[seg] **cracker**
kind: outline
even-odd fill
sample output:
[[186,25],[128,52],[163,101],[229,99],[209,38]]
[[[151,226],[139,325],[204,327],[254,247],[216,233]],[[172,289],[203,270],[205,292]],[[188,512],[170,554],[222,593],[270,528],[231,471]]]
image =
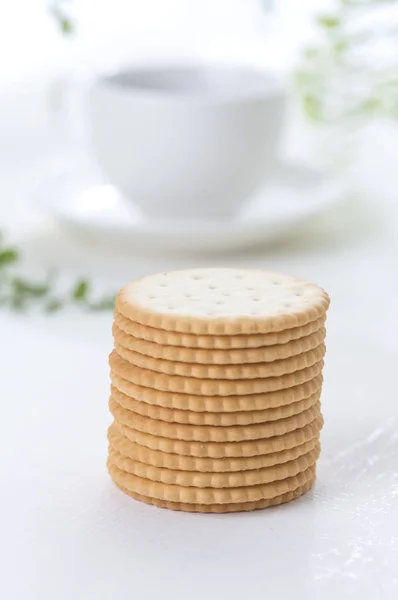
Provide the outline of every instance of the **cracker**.
[[156,274],[131,283],[122,289],[116,297],[116,308],[122,315],[144,325],[183,333],[229,335],[267,333],[299,326],[315,320],[324,315],[329,305],[329,298],[325,291],[314,284],[288,276],[259,270],[229,269],[219,269],[209,268]]
[[110,445],[109,451],[109,461],[123,471],[147,479],[171,485],[179,485],[184,487],[217,488],[242,487],[268,483],[292,477],[314,465],[320,455],[320,446],[319,441],[315,448],[306,454],[288,462],[266,468],[229,473],[205,473],[197,471],[183,471],[157,467],[140,462],[124,456]]
[[255,379],[275,377],[301,370],[319,361],[324,355],[326,350],[323,342],[317,347],[305,353],[285,359],[269,362],[246,364],[220,365],[185,363],[149,357],[125,348],[116,342],[115,347],[116,353],[130,364],[143,369],[166,375],[197,379],[232,380]]
[[309,492],[315,483],[316,476],[314,471],[313,476],[302,486],[297,487],[294,491],[277,496],[271,499],[267,499],[254,502],[221,504],[193,504],[172,502],[153,498],[132,492],[114,482],[120,490],[134,499],[161,508],[166,508],[171,510],[202,513],[213,513],[222,514],[236,512],[247,512],[279,505],[292,501]]
[[309,351],[320,345],[325,339],[326,331],[324,326],[309,335],[283,344],[279,344],[257,348],[217,349],[188,348],[180,346],[172,346],[148,341],[137,338],[124,332],[114,323],[112,329],[113,335],[116,345],[155,359],[163,359],[168,361],[199,364],[221,365],[244,364],[267,362],[289,358]]
[[313,450],[320,440],[318,435],[299,445],[282,451],[249,457],[232,457],[216,458],[187,456],[155,450],[135,443],[122,434],[117,424],[113,423],[108,430],[108,442],[123,455],[140,462],[159,467],[176,470],[220,473],[259,469],[289,462]]
[[304,382],[308,372],[304,372],[306,368],[313,366],[321,361],[325,353],[325,347],[323,343],[317,350],[311,352],[311,356],[306,355],[308,363],[301,369],[294,372],[274,377],[232,380],[224,379],[204,379],[159,373],[133,365],[121,357],[114,349],[109,358],[110,368],[123,378],[138,385],[162,391],[173,392],[197,395],[224,396],[248,395],[268,392],[295,386]]
[[197,349],[243,349],[256,348],[268,346],[281,345],[289,342],[309,335],[324,327],[326,319],[325,315],[305,325],[277,332],[271,332],[267,334],[244,335],[246,334],[217,336],[207,335],[187,334],[170,331],[165,331],[161,329],[145,326],[125,317],[115,309],[114,320],[119,330],[135,338],[163,345],[174,346]]
[[207,504],[240,503],[270,499],[292,491],[305,484],[314,477],[316,467],[310,467],[294,476],[278,481],[250,486],[220,489],[214,488],[201,488],[164,484],[133,475],[121,470],[108,457],[107,466],[111,477],[116,483],[133,492],[150,497],[168,501],[198,504]]
[[109,410],[117,422],[142,432],[161,437],[187,441],[210,442],[238,442],[246,440],[257,440],[263,438],[270,438],[283,435],[292,431],[299,429],[312,422],[320,416],[320,402],[299,414],[279,420],[265,423],[222,427],[214,426],[171,423],[145,417],[124,408],[111,396],[109,402]]
[[[204,396],[161,391],[138,385],[125,379],[118,373],[111,369],[110,375],[113,385],[121,392],[139,401],[168,408],[174,408],[202,412],[213,412],[220,413],[261,410],[288,405],[308,397],[320,389],[322,384],[322,376],[323,360],[313,366],[301,371],[301,379],[296,386],[264,393],[238,396]],[[112,362],[117,369],[117,359]],[[290,382],[293,376],[289,376]]]
[[155,450],[188,456],[216,458],[254,456],[282,451],[302,444],[319,435],[323,425],[323,417],[321,415],[304,427],[279,436],[264,439],[252,440],[247,440],[239,442],[206,442],[177,440],[142,432],[117,422],[117,426],[121,433],[133,442]]
[[164,407],[148,403],[134,399],[119,391],[115,386],[111,385],[111,393],[115,401],[124,408],[140,415],[172,423],[178,423],[196,425],[231,426],[232,425],[249,425],[255,423],[263,423],[283,419],[298,414],[316,404],[320,400],[322,378],[320,378],[320,383],[319,390],[307,398],[292,403],[287,405],[262,410],[221,413],[207,412],[198,412]]

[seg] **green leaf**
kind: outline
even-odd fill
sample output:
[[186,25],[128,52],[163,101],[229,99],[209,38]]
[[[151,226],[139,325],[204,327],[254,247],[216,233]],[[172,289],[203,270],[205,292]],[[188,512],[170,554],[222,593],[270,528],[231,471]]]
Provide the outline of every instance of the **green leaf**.
[[72,23],[69,19],[65,17],[61,17],[59,21],[59,24],[61,32],[65,35],[70,35],[74,32],[74,28]]
[[69,18],[67,13],[63,9],[56,0],[54,0],[49,7],[49,11],[52,16],[55,20],[58,27],[61,33],[66,36],[69,36],[74,33],[74,29],[75,30],[73,21]]
[[7,248],[3,250],[0,250],[0,268],[4,267],[16,262],[19,258],[18,250],[10,248]]
[[11,281],[11,285],[15,293],[18,294],[37,298],[42,297],[49,293],[49,288],[48,284],[35,284],[28,281],[19,277],[14,277]]
[[349,45],[347,41],[348,40],[340,40],[336,42],[333,45],[332,49],[335,54],[339,55],[346,51],[347,50]]
[[317,20],[319,24],[320,25],[326,29],[335,29],[340,26],[341,22],[340,18],[331,16],[324,15],[317,17]]
[[58,311],[62,308],[63,308],[64,304],[61,300],[56,298],[52,298],[45,304],[44,309],[45,311],[49,313],[53,313]]
[[88,293],[89,289],[89,284],[88,280],[84,279],[82,279],[77,282],[72,292],[72,295],[73,299],[80,302],[86,300],[87,298]]
[[320,99],[315,96],[310,94],[306,94],[303,98],[303,104],[305,112],[309,118],[315,121],[322,121],[322,104]]

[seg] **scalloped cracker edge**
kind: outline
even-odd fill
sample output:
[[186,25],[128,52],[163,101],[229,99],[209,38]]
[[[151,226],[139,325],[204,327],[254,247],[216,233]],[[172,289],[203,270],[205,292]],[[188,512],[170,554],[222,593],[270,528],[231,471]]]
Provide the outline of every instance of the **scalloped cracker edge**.
[[255,502],[205,505],[199,504],[179,503],[156,499],[129,491],[121,486],[114,482],[117,487],[123,492],[135,500],[161,508],[171,510],[198,513],[210,513],[223,514],[235,512],[246,512],[268,508],[290,502],[304,495],[310,491],[315,483],[316,477],[315,472],[313,477],[306,482],[303,486],[300,486],[295,490],[267,500],[262,500]]
[[159,329],[143,325],[123,316],[116,309],[114,315],[114,322],[121,331],[135,338],[161,345],[184,347],[190,349],[208,349],[213,350],[248,349],[279,345],[283,345],[289,342],[309,335],[324,327],[326,319],[326,315],[304,325],[277,332],[272,332],[264,334],[245,335],[247,334],[217,336],[209,335],[187,334]]
[[[144,386],[138,385],[123,378],[117,370],[119,362],[115,359],[111,368],[110,377],[113,385],[121,392],[141,402],[164,407],[201,412],[209,412],[222,413],[261,410],[287,405],[309,397],[320,389],[322,385],[322,378],[323,360],[293,376],[286,376],[284,382],[293,384],[290,387],[284,388],[257,394],[234,396],[214,396],[187,394],[155,390]],[[293,385],[296,380],[297,384]]]
[[111,385],[111,394],[115,401],[121,406],[126,409],[143,416],[171,423],[176,423],[196,425],[210,425],[220,427],[270,422],[289,417],[298,414],[316,404],[320,400],[321,391],[322,377],[320,377],[319,389],[315,393],[308,397],[290,404],[272,408],[261,410],[216,413],[212,412],[198,412],[164,407],[137,400],[128,396],[119,390],[113,385]]
[[263,378],[276,377],[303,369],[319,361],[324,356],[326,349],[323,341],[316,347],[300,354],[283,359],[270,362],[261,362],[257,363],[224,365],[199,364],[183,362],[174,362],[169,360],[150,357],[128,349],[116,342],[115,347],[116,353],[130,364],[137,367],[155,372],[172,376],[186,377],[198,379],[235,380]]
[[256,440],[247,440],[239,442],[206,442],[176,440],[139,431],[116,422],[119,431],[133,442],[163,452],[188,456],[218,458],[252,456],[277,452],[295,447],[319,435],[323,425],[323,417],[321,415],[304,427],[279,436]]
[[211,365],[236,365],[266,362],[271,362],[288,358],[307,352],[317,347],[324,341],[326,334],[326,329],[322,327],[307,336],[284,343],[252,348],[213,349],[199,348],[190,348],[157,343],[137,338],[124,332],[114,321],[112,328],[112,332],[115,344],[140,354],[156,359],[161,359],[176,362]]
[[142,432],[177,440],[206,442],[237,442],[247,440],[271,438],[276,436],[280,436],[301,428],[312,422],[320,416],[320,401],[301,413],[280,420],[257,424],[220,427],[214,426],[170,423],[142,416],[124,408],[111,396],[109,400],[109,409],[112,415],[117,422]]
[[229,457],[217,458],[185,456],[152,449],[134,442],[122,434],[115,422],[108,429],[108,442],[122,454],[134,460],[158,467],[175,470],[220,473],[259,469],[285,463],[295,459],[313,450],[319,442],[319,434],[305,442],[292,448],[272,453],[249,457]]
[[312,353],[308,358],[308,363],[303,368],[290,373],[273,377],[250,379],[237,379],[233,380],[223,379],[203,379],[192,377],[185,377],[160,373],[132,365],[124,359],[114,350],[110,353],[109,362],[110,368],[123,378],[135,384],[160,391],[203,396],[237,396],[263,393],[296,386],[306,381],[307,374],[306,369],[321,362],[325,353],[325,347],[323,343],[317,351]]
[[123,455],[110,445],[108,457],[110,464],[113,464],[123,471],[146,479],[172,485],[179,485],[184,487],[215,488],[244,487],[273,482],[297,475],[315,464],[319,457],[320,451],[319,441],[313,450],[291,461],[276,465],[253,470],[248,470],[236,472],[211,473],[207,472],[174,470],[166,468],[160,468],[137,461]]
[[108,459],[107,464],[108,470],[112,478],[116,483],[133,492],[150,497],[168,501],[198,504],[207,504],[240,503],[270,499],[292,491],[305,484],[315,476],[315,466],[310,467],[294,476],[274,482],[242,487],[220,489],[216,488],[199,488],[188,486],[171,485],[153,481],[122,471]]

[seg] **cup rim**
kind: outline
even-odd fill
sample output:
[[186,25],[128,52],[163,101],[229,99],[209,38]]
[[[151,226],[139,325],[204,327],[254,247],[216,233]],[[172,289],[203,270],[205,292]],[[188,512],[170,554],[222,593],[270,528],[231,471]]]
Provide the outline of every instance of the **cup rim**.
[[[287,93],[287,85],[282,75],[269,68],[262,68],[246,63],[195,61],[186,62],[155,62],[139,64],[124,63],[105,71],[96,73],[93,84],[117,95],[127,97],[142,97],[168,101],[207,104],[235,104],[249,102],[259,102],[269,99],[284,98]],[[242,88],[236,93],[227,92],[203,93],[173,87],[141,85],[124,85],[115,81],[122,72],[139,79],[143,76],[153,77],[160,74],[179,75],[220,74],[235,75],[243,79],[250,77],[258,83],[249,89]]]

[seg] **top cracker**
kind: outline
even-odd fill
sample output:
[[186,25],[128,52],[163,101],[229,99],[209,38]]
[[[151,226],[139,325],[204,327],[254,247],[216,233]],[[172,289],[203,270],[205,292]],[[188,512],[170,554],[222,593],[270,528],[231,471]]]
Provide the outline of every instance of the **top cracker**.
[[276,332],[303,325],[317,319],[325,313],[329,305],[329,296],[317,285],[285,275],[259,270],[208,268],[197,269],[155,274],[133,282],[121,289],[116,298],[116,309],[124,316],[143,325],[183,333],[218,335],[252,334]]

